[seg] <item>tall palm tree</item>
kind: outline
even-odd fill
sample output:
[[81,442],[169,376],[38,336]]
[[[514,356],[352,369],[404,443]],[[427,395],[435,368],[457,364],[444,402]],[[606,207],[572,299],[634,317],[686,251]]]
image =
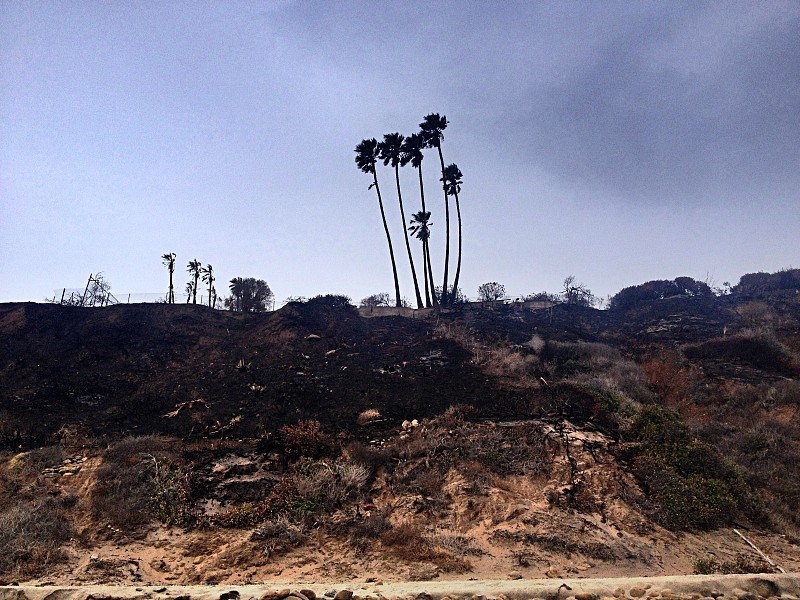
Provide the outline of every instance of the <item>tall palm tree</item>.
[[202,275],[202,280],[208,284],[209,296],[209,307],[213,307],[213,300],[212,295],[213,283],[215,280],[213,273],[213,267],[209,263],[206,267],[201,269]]
[[[413,214],[408,229],[414,236],[422,242],[423,246],[423,265],[426,275],[426,284],[429,276],[430,276],[431,289],[434,307],[437,303],[433,284],[433,280],[430,256],[428,241],[430,237],[430,227],[432,224],[430,221],[431,212],[427,211],[420,211]],[[431,306],[429,298],[427,307]]]
[[[420,133],[413,133],[404,139],[401,149],[400,165],[405,166],[409,163],[418,170],[422,212],[426,212],[423,179],[421,166],[424,156],[422,151],[425,147],[425,143]],[[432,276],[432,271],[429,259],[429,235],[423,241],[423,259],[428,268],[424,270],[425,294],[426,307],[431,307],[431,296],[430,292],[434,287]],[[430,211],[428,215],[430,218]]]
[[173,277],[176,255],[175,253],[167,253],[162,255],[162,263],[168,268],[169,274],[169,288],[167,300],[167,303],[174,304],[175,301],[174,294]]
[[[443,178],[445,168],[441,146],[441,141],[444,137],[443,130],[449,125],[445,116],[441,116],[437,113],[432,113],[424,117],[423,123],[420,123],[420,133],[424,140],[426,147],[437,149],[440,160],[441,172]],[[445,233],[446,241],[444,271],[442,288],[441,305],[448,304],[447,293],[448,286],[447,286],[449,262],[450,240],[450,226],[448,192],[446,186],[443,185],[445,205],[446,232]]]
[[193,277],[192,296],[192,303],[196,305],[196,297],[198,285],[198,281],[200,277],[202,265],[201,262],[196,259],[189,262],[187,266],[187,271]]
[[406,220],[404,210],[399,178],[399,168],[401,160],[401,152],[404,136],[398,133],[385,134],[383,142],[379,143],[378,148],[379,156],[383,161],[385,166],[391,165],[395,171],[397,190],[402,219],[405,243],[410,264],[415,291],[417,304],[417,308],[423,308],[423,304],[419,288],[417,276],[410,245],[408,233],[405,227]]
[[443,182],[447,189],[448,194],[455,198],[457,212],[458,228],[458,255],[456,272],[453,284],[453,294],[450,298],[454,298],[457,293],[461,267],[462,247],[462,224],[459,199],[458,193],[461,191],[461,187],[463,174],[455,163],[446,166],[444,173]]
[[393,272],[396,297],[396,307],[402,307],[402,300],[400,295],[399,282],[393,248],[381,196],[375,167],[378,159],[378,143],[374,138],[362,140],[355,148],[356,155],[355,162],[360,170],[373,176],[373,182],[368,188],[375,187],[378,198],[384,228],[388,243]]

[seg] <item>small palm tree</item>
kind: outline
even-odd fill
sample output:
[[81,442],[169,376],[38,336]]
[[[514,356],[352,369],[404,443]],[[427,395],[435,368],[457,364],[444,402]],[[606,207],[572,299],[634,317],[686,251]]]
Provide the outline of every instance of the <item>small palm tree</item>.
[[[398,133],[393,133],[384,135],[384,140],[378,145],[379,156],[383,161],[386,166],[391,165],[395,171],[397,192],[401,213],[402,224],[406,222],[399,178],[399,168],[401,161],[401,153],[404,136]],[[423,304],[420,293],[417,276],[410,245],[408,234],[404,226],[404,237],[414,285],[417,304],[417,308],[422,308]]]
[[[420,134],[425,142],[426,147],[437,149],[440,160],[442,177],[444,177],[444,172],[445,168],[441,146],[441,142],[444,136],[443,131],[449,125],[445,116],[441,116],[437,113],[431,113],[425,117],[422,123],[420,123]],[[447,188],[443,186],[444,191],[445,209],[445,225],[446,229],[445,234],[446,241],[444,270],[441,303],[443,305],[448,303],[447,296],[447,286],[449,262],[450,236],[449,202]]]
[[206,267],[201,269],[202,275],[202,280],[208,284],[209,298],[209,307],[213,307],[213,296],[212,292],[213,288],[213,283],[215,280],[213,273],[213,268],[209,263]]
[[201,262],[196,259],[189,262],[187,266],[187,271],[193,278],[193,283],[191,292],[192,296],[192,303],[196,305],[196,297],[198,286],[198,281],[200,277],[201,273],[202,266]]
[[[430,237],[430,227],[432,224],[430,220],[431,213],[427,211],[420,211],[413,214],[408,229],[414,236],[422,242],[423,246],[423,267],[425,271],[426,281],[427,282],[430,277],[431,291],[434,291],[431,263],[428,241]],[[433,293],[433,305],[437,303],[435,293]],[[428,307],[432,306],[429,299]]]
[[442,181],[447,189],[447,193],[455,198],[457,212],[458,228],[458,255],[456,272],[453,284],[453,293],[455,294],[457,289],[460,275],[462,251],[462,224],[459,199],[458,195],[461,190],[462,179],[463,175],[457,165],[453,163],[446,167]]
[[174,304],[175,301],[174,294],[173,277],[176,255],[175,253],[167,253],[162,255],[162,263],[168,268],[169,274],[169,288],[167,300],[167,303]]
[[355,161],[359,169],[364,172],[373,176],[373,182],[368,188],[375,187],[378,198],[383,224],[388,243],[393,272],[396,297],[396,307],[402,307],[402,300],[400,295],[399,282],[391,238],[386,218],[377,178],[376,169],[376,163],[378,159],[378,142],[374,138],[362,140],[355,148],[356,156]]
[[194,289],[195,289],[193,284],[190,280],[186,285],[185,289],[187,294],[187,302],[186,302],[188,305],[192,297]]
[[[418,172],[422,212],[426,212],[423,178],[422,173],[422,163],[424,156],[422,151],[425,147],[425,141],[420,133],[414,133],[405,138],[402,144],[400,162],[401,166],[405,166],[410,163]],[[426,307],[431,307],[431,297],[430,292],[434,287],[432,276],[432,271],[429,260],[429,241],[427,237],[423,241],[423,260],[428,263],[428,267],[424,274]],[[429,284],[429,274],[430,276],[430,287]]]

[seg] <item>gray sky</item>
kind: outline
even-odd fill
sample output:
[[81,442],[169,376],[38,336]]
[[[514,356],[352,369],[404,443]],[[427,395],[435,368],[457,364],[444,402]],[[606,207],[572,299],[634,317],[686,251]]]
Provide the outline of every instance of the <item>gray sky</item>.
[[[511,296],[559,288],[571,273],[601,296],[647,280],[685,275],[735,283],[743,273],[800,266],[800,2],[291,2],[22,2],[0,0],[0,301],[41,300],[64,287],[82,287],[89,273],[103,270],[115,293],[166,292],[167,276],[159,255],[178,253],[177,289],[183,291],[186,262],[196,258],[215,267],[221,294],[235,275],[264,278],[280,299],[343,292],[354,299],[393,288],[388,252],[370,177],[356,169],[353,149],[361,139],[391,132],[412,133],[428,112],[444,113],[450,122],[443,144],[445,162],[456,162],[465,176],[460,198],[465,226],[461,288],[471,297],[486,280],[503,282]],[[379,173],[405,297],[414,298],[391,169],[381,167]],[[442,280],[444,208],[436,173],[439,161],[431,151],[423,164],[432,219],[435,278]],[[419,208],[416,172],[401,173],[407,217]]]

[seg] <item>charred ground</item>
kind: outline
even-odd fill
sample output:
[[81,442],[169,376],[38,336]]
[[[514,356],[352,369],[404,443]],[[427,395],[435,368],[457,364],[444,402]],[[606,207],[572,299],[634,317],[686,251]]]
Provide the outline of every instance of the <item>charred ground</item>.
[[[800,303],[795,292],[717,297],[673,297],[606,312],[565,304],[534,311],[505,305],[444,311],[423,320],[397,317],[365,318],[339,296],[320,297],[267,314],[242,315],[189,305],[119,305],[100,309],[26,303],[0,305],[0,493],[3,521],[55,541],[20,549],[20,536],[1,537],[0,573],[22,577],[44,573],[69,581],[72,568],[96,581],[234,581],[275,576],[323,578],[372,569],[386,577],[468,576],[492,569],[521,570],[524,575],[580,570],[590,574],[769,568],[747,562],[747,551],[726,537],[725,527],[742,526],[788,565],[799,564],[798,543],[800,437],[796,425],[800,409]],[[164,549],[154,560],[130,569],[127,555]],[[23,515],[48,509],[49,522],[25,525]],[[104,566],[85,558],[99,549],[116,557]],[[197,556],[190,565],[174,556]]]

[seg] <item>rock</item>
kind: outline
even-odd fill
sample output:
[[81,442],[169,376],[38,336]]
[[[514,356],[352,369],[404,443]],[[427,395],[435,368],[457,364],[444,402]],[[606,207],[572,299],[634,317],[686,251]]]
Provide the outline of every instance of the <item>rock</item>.
[[317,597],[315,592],[313,590],[307,589],[301,589],[300,592],[301,593],[309,600],[316,600]]
[[405,431],[409,430],[411,427],[411,422],[407,420],[404,420],[401,425],[402,430]]
[[286,600],[308,600],[308,599],[305,595],[298,591],[293,591],[290,595],[286,597]]
[[236,600],[240,597],[240,593],[235,590],[230,590],[230,591],[222,593],[219,598],[219,600]]
[[554,567],[550,567],[545,573],[546,577],[551,578],[559,578],[560,574],[558,570]]
[[580,591],[574,594],[575,600],[597,600],[597,595],[590,592]]
[[432,599],[431,595],[426,592],[420,592],[415,598],[415,600],[432,600]]
[[323,595],[328,598],[333,598],[336,596],[337,590],[333,589],[326,591]]
[[613,595],[613,596],[617,598],[624,597],[626,593],[624,589],[620,587],[619,587],[614,590]]
[[513,580],[519,580],[523,578],[523,574],[518,571],[514,570],[514,571],[509,572],[508,577]]
[[752,586],[754,592],[760,596],[765,598],[769,598],[775,596],[779,596],[779,587],[773,582],[766,579],[761,579],[754,582]]
[[662,590],[660,594],[662,598],[663,597],[669,597],[674,596],[674,594],[672,590],[667,588],[667,589]]
[[634,598],[639,598],[643,597],[646,593],[645,589],[644,589],[640,587],[634,587],[629,590],[629,595]]
[[334,597],[334,600],[352,600],[353,596],[353,592],[350,590],[344,589],[337,592]]
[[322,339],[321,336],[320,336],[316,334],[310,334],[304,339],[314,341]]

